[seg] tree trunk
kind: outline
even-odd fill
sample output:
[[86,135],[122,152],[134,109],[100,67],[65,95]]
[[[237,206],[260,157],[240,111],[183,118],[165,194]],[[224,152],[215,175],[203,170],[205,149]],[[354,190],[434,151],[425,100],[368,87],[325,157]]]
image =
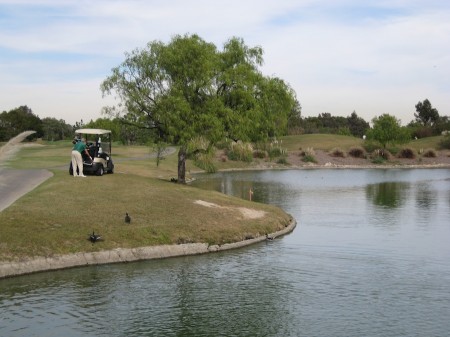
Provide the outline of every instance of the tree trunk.
[[178,178],[177,182],[181,184],[185,184],[186,182],[185,177],[185,173],[186,169],[185,165],[187,153],[186,152],[186,148],[183,144],[183,146],[181,146],[179,151],[178,154]]

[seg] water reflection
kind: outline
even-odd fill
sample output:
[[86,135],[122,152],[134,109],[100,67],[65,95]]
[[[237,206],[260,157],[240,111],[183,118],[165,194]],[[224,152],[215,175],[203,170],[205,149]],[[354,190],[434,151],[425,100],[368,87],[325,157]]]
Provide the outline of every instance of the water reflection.
[[404,196],[403,194],[408,192],[408,184],[399,182],[383,182],[385,183],[373,184],[367,185],[366,190],[367,197],[376,205],[379,206],[391,208],[396,208],[401,207],[402,203],[404,200]]

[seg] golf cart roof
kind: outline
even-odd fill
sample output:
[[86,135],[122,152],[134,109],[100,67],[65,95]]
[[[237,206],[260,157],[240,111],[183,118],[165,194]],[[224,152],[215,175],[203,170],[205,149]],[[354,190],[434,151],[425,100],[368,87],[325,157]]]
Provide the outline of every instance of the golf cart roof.
[[74,131],[76,132],[74,133],[81,134],[93,134],[98,135],[111,133],[111,131],[110,130],[100,129],[79,129]]

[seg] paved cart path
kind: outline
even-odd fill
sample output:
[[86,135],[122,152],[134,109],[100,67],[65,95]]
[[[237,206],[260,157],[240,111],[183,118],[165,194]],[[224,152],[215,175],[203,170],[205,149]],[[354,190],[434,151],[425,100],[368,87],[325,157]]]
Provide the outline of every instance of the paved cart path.
[[0,211],[1,211],[8,207],[18,199],[38,186],[54,174],[45,169],[39,169],[17,170],[2,168],[0,166]]

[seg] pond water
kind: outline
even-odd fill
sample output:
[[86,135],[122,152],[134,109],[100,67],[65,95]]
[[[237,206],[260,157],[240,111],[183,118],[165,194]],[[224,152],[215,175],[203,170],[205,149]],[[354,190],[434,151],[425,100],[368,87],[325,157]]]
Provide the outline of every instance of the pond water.
[[278,205],[294,216],[298,223],[294,232],[286,236],[234,251],[188,257],[71,269],[0,280],[0,336],[313,336],[449,336],[450,325],[450,169],[326,170],[322,169],[223,173],[211,175],[199,175],[194,185],[246,198],[251,187],[254,201]]

